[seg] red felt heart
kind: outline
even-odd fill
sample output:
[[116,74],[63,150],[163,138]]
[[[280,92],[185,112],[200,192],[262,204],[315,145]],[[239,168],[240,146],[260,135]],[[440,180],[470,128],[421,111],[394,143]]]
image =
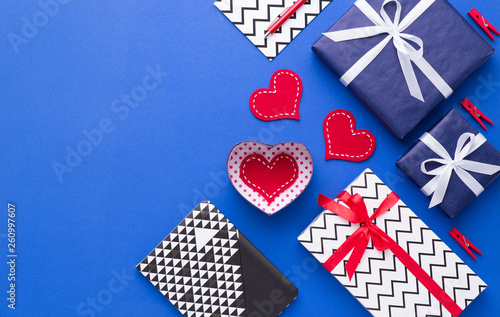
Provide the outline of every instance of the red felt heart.
[[243,182],[248,186],[263,196],[268,203],[272,203],[278,195],[293,185],[298,177],[298,164],[294,157],[286,153],[282,153],[277,155],[269,162],[263,155],[257,154],[251,154],[244,158],[240,166],[240,174]]
[[356,123],[353,115],[349,111],[339,109],[331,112],[325,119],[323,123],[323,129],[326,146],[326,152],[325,159],[337,159],[353,161],[361,161],[365,160],[371,156],[375,148],[375,139],[372,133],[366,130],[362,129],[355,130]]
[[290,70],[283,69],[275,72],[272,77],[270,83],[270,89],[264,89],[262,88],[255,91],[250,98],[250,107],[253,114],[260,119],[266,121],[289,118],[292,119],[299,119],[299,105],[302,92],[302,83],[300,77]]

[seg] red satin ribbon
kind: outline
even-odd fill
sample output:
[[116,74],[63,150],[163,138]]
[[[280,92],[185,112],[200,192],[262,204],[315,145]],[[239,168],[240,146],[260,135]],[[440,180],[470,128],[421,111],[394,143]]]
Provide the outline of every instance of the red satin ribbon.
[[352,249],[352,253],[345,267],[350,281],[371,239],[375,248],[379,251],[391,250],[394,254],[401,262],[423,285],[453,316],[457,316],[463,311],[450,297],[420,266],[401,246],[382,230],[372,222],[376,218],[386,212],[391,208],[399,201],[399,197],[393,192],[388,195],[374,213],[369,218],[366,206],[363,199],[359,194],[351,195],[344,191],[336,197],[350,207],[348,208],[325,196],[320,194],[318,200],[318,204],[352,223],[362,224],[333,254],[323,265],[330,273],[346,256]]

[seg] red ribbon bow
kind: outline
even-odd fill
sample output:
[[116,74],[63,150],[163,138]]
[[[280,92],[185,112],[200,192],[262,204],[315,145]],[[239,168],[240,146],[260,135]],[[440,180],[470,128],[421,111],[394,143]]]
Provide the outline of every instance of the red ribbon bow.
[[328,271],[332,271],[352,249],[353,251],[345,267],[350,280],[351,280],[360,261],[371,239],[375,248],[379,251],[385,251],[391,247],[391,238],[371,221],[388,211],[400,198],[393,192],[385,199],[377,210],[369,218],[366,206],[362,197],[358,194],[352,196],[344,190],[337,198],[338,198],[349,206],[349,209],[327,197],[320,194],[318,204],[351,222],[357,224],[362,223],[362,226],[357,229],[323,265]]
[[332,255],[323,265],[326,269],[330,272],[344,259],[351,250],[353,251],[345,267],[350,280],[351,280],[366,250],[371,239],[375,248],[379,251],[391,250],[394,254],[401,262],[426,288],[453,316],[457,316],[463,311],[450,297],[420,266],[404,249],[380,228],[373,223],[373,220],[388,211],[399,201],[399,197],[393,192],[388,195],[374,213],[369,218],[366,206],[363,199],[359,194],[351,195],[344,191],[336,197],[350,208],[348,208],[329,198],[320,194],[318,200],[318,204],[352,223],[358,224],[362,224]]

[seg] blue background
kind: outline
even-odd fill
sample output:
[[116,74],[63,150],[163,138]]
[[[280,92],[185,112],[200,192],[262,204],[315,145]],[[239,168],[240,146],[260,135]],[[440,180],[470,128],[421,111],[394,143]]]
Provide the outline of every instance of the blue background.
[[[369,316],[367,312],[334,277],[314,262],[309,252],[298,243],[297,237],[322,209],[316,203],[318,193],[334,196],[368,166],[374,171],[490,286],[464,311],[463,316],[492,316],[499,310],[500,278],[498,274],[498,196],[500,181],[495,182],[452,221],[437,209],[428,210],[429,199],[393,165],[414,141],[449,109],[455,107],[499,149],[500,141],[497,124],[484,132],[458,104],[467,95],[496,123],[500,124],[499,102],[500,58],[497,53],[402,142],[393,136],[309,48],[352,4],[353,0],[334,0],[273,62],[269,62],[209,0],[171,1],[66,1],[44,22],[39,3],[5,0],[0,3],[0,91],[2,98],[0,110],[0,258],[0,315],[39,316],[180,316],[174,307],[135,269],[135,265],[175,227],[200,200],[209,199],[281,270],[298,286],[300,295],[284,312],[283,316]],[[229,185],[225,170],[227,155],[234,144],[246,140],[255,140],[267,143],[298,141],[308,146],[314,158],[315,172],[308,190],[290,206],[271,217],[252,207]],[[330,111],[339,108],[348,109],[356,116],[358,127],[370,130],[377,138],[377,146],[372,158],[360,163],[324,159],[323,120]],[[247,103],[254,89],[268,86],[272,72],[287,67],[303,78],[304,90],[300,107],[301,120],[261,121],[253,116]],[[15,312],[7,308],[7,202],[15,202],[17,209],[17,304]],[[103,120],[112,123],[112,129],[59,179],[53,168],[54,161],[65,165],[68,147],[74,150],[85,139],[84,130],[96,129]],[[158,66],[165,76],[137,107],[118,110],[113,101],[129,94],[141,84],[149,68]],[[500,28],[500,5],[495,1],[452,0],[452,4],[465,16],[474,6],[494,25]],[[447,233],[455,226],[485,253],[474,262]],[[21,43],[13,45],[11,39],[22,36],[24,19],[39,18],[40,27]]]

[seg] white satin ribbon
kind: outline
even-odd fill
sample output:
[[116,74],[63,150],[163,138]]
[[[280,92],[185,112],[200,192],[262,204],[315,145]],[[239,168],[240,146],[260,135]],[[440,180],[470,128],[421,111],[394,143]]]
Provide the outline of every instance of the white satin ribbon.
[[[500,166],[467,160],[465,158],[481,146],[486,140],[484,136],[479,133],[475,135],[471,133],[463,133],[458,140],[456,149],[453,159],[446,150],[433,136],[426,132],[419,139],[441,158],[437,158],[429,159],[421,163],[421,170],[425,175],[435,176],[420,190],[427,196],[433,194],[429,208],[436,206],[442,202],[448,187],[453,170],[457,175],[474,193],[477,197],[485,188],[472,176],[468,173],[471,172],[489,175],[494,174],[500,170]],[[434,162],[442,165],[441,166],[429,171],[425,165],[430,162]]]
[[[380,11],[380,15],[364,0],[359,0],[354,3],[375,25],[364,27],[324,33],[322,34],[336,42],[372,37],[381,34],[387,33],[389,35],[385,39],[369,51],[350,68],[340,79],[343,84],[347,86],[376,58],[389,43],[391,39],[397,51],[399,61],[411,95],[421,101],[425,102],[416,76],[412,65],[412,61],[442,94],[446,99],[454,92],[451,88],[430,64],[423,58],[423,41],[419,37],[402,32],[405,30],[433,4],[435,0],[421,0],[408,14],[401,22],[401,3],[397,0],[385,0]],[[397,7],[394,19],[392,22],[385,10],[385,5],[390,2],[395,2]],[[409,42],[414,43],[418,48],[418,50],[413,47]]]

